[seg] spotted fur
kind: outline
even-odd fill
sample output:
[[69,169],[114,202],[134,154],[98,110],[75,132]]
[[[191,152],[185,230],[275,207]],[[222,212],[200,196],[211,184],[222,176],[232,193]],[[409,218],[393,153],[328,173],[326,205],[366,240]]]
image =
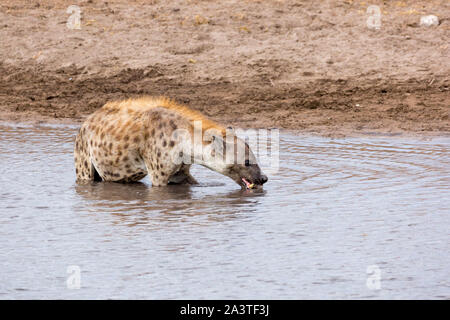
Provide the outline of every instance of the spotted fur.
[[[78,182],[100,181],[131,182],[137,181],[149,175],[153,186],[161,186],[173,183],[197,183],[195,179],[190,175],[189,170],[192,162],[185,160],[187,148],[191,151],[196,148],[191,139],[187,140],[176,136],[179,129],[193,134],[195,121],[200,121],[202,125],[202,133],[213,129],[221,139],[226,132],[225,128],[213,121],[208,119],[198,112],[166,98],[143,97],[141,98],[110,102],[88,117],[79,130],[75,143],[75,169]],[[217,159],[207,160],[189,159],[227,175],[223,163],[216,163]]]

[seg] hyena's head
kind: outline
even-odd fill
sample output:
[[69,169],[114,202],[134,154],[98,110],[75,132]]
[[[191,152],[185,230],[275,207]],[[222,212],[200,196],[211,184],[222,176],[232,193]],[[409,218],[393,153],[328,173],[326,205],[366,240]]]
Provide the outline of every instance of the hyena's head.
[[203,145],[203,164],[213,170],[231,178],[244,189],[262,188],[262,185],[267,182],[268,178],[262,172],[258,164],[255,156],[247,143],[233,134],[225,136],[214,133],[206,136],[207,143]]

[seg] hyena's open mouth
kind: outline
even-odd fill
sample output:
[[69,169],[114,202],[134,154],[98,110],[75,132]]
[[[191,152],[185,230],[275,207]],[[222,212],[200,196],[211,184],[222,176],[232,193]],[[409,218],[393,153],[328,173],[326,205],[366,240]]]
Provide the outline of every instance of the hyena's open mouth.
[[247,179],[243,178],[242,177],[242,182],[243,182],[245,187],[247,188],[245,189],[251,189],[255,188],[255,184],[248,181]]
[[268,180],[266,176],[264,174],[261,178],[254,181],[251,180],[247,178],[242,177],[240,183],[241,187],[247,189],[258,189],[262,188],[264,183]]

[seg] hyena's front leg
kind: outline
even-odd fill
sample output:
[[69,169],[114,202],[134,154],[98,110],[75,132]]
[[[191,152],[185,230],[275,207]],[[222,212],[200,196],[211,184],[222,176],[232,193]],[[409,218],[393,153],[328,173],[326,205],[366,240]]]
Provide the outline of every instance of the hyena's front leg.
[[172,175],[168,172],[173,172],[176,171],[173,169],[167,172],[169,168],[168,167],[164,167],[164,164],[161,164],[156,161],[152,160],[152,158],[150,157],[145,157],[144,159],[145,165],[147,169],[148,175],[152,183],[152,186],[166,186],[169,182],[169,177]]
[[164,186],[170,184],[195,184],[198,182],[190,175],[189,171],[190,165],[186,165],[182,163],[171,161],[168,152],[156,152],[156,154],[149,152],[143,154],[143,156],[146,168],[151,181],[153,186]]
[[190,166],[185,165],[178,171],[169,178],[169,184],[198,184],[197,180],[193,177],[192,176],[189,171],[190,167]]

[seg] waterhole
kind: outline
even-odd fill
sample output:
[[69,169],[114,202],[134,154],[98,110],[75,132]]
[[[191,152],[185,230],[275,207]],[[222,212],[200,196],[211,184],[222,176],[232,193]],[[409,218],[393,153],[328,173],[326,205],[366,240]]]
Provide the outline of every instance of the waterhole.
[[[450,138],[434,138],[428,141],[414,138],[376,137],[331,139],[280,132],[279,171],[271,174],[263,192],[245,192],[229,179],[202,167],[193,167],[192,174],[201,184],[197,186],[173,186],[152,188],[147,178],[136,184],[97,183],[89,185],[76,185],[72,150],[77,126],[4,124],[0,124],[0,298],[35,298],[220,299],[388,298],[450,298],[449,222]],[[71,286],[74,275],[76,287]]]

